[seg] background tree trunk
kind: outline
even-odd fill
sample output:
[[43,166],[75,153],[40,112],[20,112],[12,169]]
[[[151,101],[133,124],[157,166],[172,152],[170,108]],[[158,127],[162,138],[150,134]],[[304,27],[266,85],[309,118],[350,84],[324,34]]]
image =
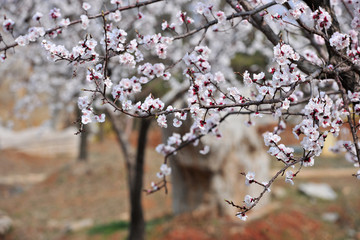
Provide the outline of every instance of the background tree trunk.
[[81,133],[79,149],[79,153],[78,160],[81,161],[87,161],[88,159],[88,132],[89,130],[87,126],[85,124],[83,128],[84,131]]
[[142,203],[141,201],[142,197],[143,183],[144,163],[147,140],[147,136],[151,121],[150,119],[140,119],[140,128],[138,132],[138,137],[136,151],[136,153],[129,143],[129,136],[125,132],[126,125],[122,123],[130,124],[117,116],[108,111],[107,114],[108,115],[117,138],[120,147],[124,156],[127,173],[128,188],[130,197],[129,201],[130,205],[130,219],[129,240],[141,240],[145,238],[145,224]]
[[[80,141],[78,155],[77,161],[87,161],[88,159],[88,143],[89,129],[90,131],[89,126],[84,124],[83,126],[83,130],[80,135]],[[77,109],[78,119],[81,119],[82,114],[81,110]]]
[[129,240],[139,240],[144,239],[145,235],[145,223],[143,214],[143,210],[141,202],[142,198],[144,165],[145,152],[146,150],[147,136],[151,120],[141,119],[140,127],[138,136],[137,147],[136,160],[135,165],[131,165],[132,167],[131,172],[134,171],[132,174],[129,185],[130,187],[130,193],[131,215],[130,227]]

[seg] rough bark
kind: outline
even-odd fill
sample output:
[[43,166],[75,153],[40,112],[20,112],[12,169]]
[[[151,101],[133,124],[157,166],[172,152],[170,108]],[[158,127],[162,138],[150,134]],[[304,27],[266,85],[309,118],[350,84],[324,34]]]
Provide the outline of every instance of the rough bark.
[[[314,11],[321,7],[331,14],[332,20],[332,24],[330,28],[325,32],[326,36],[331,37],[332,34],[337,31],[340,31],[340,26],[337,20],[337,18],[330,4],[330,0],[314,0],[316,1],[305,0],[304,2],[309,6],[312,11]],[[360,91],[360,68],[353,66],[353,69],[350,71],[344,72],[340,74],[340,79],[345,89],[353,92]],[[266,24],[263,18],[260,14],[254,14],[250,19],[250,21],[254,27],[261,31],[273,45],[276,45],[280,40],[279,36]],[[327,41],[326,45],[327,51],[329,56],[328,63],[334,66],[340,65],[340,67],[347,67],[353,65],[350,61],[347,61],[336,52]],[[316,71],[319,67],[307,61],[302,57],[298,62],[296,62],[300,70],[307,74],[311,74],[311,73]],[[244,9],[248,11],[253,9],[251,5],[245,1],[240,2]],[[325,78],[335,78],[335,75],[329,75],[323,74],[322,77]],[[231,0],[226,0],[236,11],[240,11],[235,8]],[[339,52],[344,56],[346,56],[345,52]]]
[[122,151],[125,161],[125,165],[127,172],[128,189],[129,191],[130,217],[129,240],[141,240],[145,238],[145,224],[143,212],[143,208],[141,203],[143,186],[143,172],[148,130],[150,126],[151,120],[147,119],[141,119],[136,152],[132,148],[129,143],[128,137],[125,133],[122,127],[122,121],[112,113],[108,111],[108,115],[112,124],[113,129],[116,134],[117,140]]
[[141,119],[141,121],[138,138],[136,159],[135,166],[133,166],[134,173],[132,175],[130,185],[130,191],[131,213],[131,217],[129,239],[132,240],[139,240],[144,239],[145,235],[145,225],[142,206],[141,202],[142,196],[143,183],[144,163],[145,154],[147,139],[147,135],[148,131],[151,121],[147,119]]
[[[88,144],[89,128],[87,125],[83,125],[83,130],[80,135],[80,141],[78,155],[77,160],[80,161],[87,161],[88,159]],[[78,118],[81,119],[81,114],[82,116],[81,110],[78,109],[77,112]]]
[[313,11],[317,10],[320,6],[322,7],[326,5],[330,5],[328,0],[304,0],[305,3],[309,6],[312,11]]
[[78,157],[78,161],[87,161],[88,159],[88,141],[89,129],[85,124],[83,127],[83,130],[80,137],[79,153]]
[[[331,15],[332,21],[332,26],[324,33],[330,38],[334,32],[341,32],[340,25],[334,12],[331,7],[330,0],[317,0],[313,1],[305,0],[304,2],[310,7],[312,11],[315,11],[321,7],[327,11]],[[340,74],[340,80],[344,88],[353,92],[360,91],[360,79],[359,74],[360,74],[358,70],[354,69]],[[327,41],[326,46],[329,57],[329,63],[335,66],[339,65],[341,67],[347,67],[353,65],[350,63],[345,61],[338,53]],[[339,52],[345,56],[346,56],[345,50]],[[327,77],[335,78],[335,75],[331,76],[327,75]]]
[[[262,32],[267,39],[275,46],[279,43],[281,39],[278,34],[276,34],[266,22],[265,22],[263,17],[258,13],[253,15],[250,19],[250,23],[257,29]],[[310,74],[316,71],[319,67],[306,60],[305,58],[301,57],[299,61],[295,63],[297,64],[299,69],[305,73]],[[253,10],[253,7],[249,3],[245,1],[241,1],[241,6],[247,11]],[[228,3],[232,6],[235,11],[239,11],[235,6],[235,5],[231,3],[231,0],[227,0]]]

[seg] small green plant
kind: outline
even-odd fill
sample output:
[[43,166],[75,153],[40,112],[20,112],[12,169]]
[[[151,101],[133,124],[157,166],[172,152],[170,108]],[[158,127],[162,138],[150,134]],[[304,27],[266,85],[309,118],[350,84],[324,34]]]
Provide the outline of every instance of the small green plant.
[[[120,231],[124,231],[128,229],[130,225],[131,224],[127,221],[116,221],[108,223],[99,225],[93,227],[88,230],[88,235],[110,235],[116,232]],[[146,230],[149,231],[155,227],[168,221],[173,217],[169,215],[165,215],[165,216],[154,219],[151,220],[147,222],[146,226]]]
[[116,221],[109,223],[95,226],[90,229],[89,228],[88,234],[91,235],[109,235],[119,231],[127,230],[129,226],[129,222],[127,221]]

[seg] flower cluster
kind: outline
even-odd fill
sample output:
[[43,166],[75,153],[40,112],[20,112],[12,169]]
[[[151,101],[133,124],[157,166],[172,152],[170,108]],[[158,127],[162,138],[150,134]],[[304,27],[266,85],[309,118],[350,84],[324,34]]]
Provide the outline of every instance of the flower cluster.
[[186,120],[187,114],[186,112],[177,112],[174,114],[173,125],[173,126],[177,128],[181,126],[182,125],[182,121]]
[[160,144],[156,147],[156,151],[161,154],[165,156],[171,153],[176,154],[176,148],[182,143],[182,139],[180,134],[176,133],[173,133],[167,140],[167,144]]
[[[87,82],[93,82],[97,84],[99,84],[103,79],[103,75],[101,69],[102,71],[102,66],[103,65],[99,64],[94,67],[96,68],[88,68],[87,72],[86,77]],[[108,77],[105,81],[104,79],[104,84],[105,84],[109,87],[111,87],[112,83],[110,79]]]
[[176,16],[177,16],[178,21],[179,25],[182,25],[183,23],[188,24],[190,24],[194,22],[194,20],[190,17],[188,17],[186,12],[179,11]]
[[111,0],[110,2],[111,4],[122,5],[123,4],[123,0]]
[[[300,59],[300,55],[296,52],[287,44],[280,43],[274,47],[274,62],[278,64],[278,66],[269,69],[269,73],[272,75],[272,79],[266,79],[265,74],[262,72],[258,74],[253,74],[252,79],[250,75],[247,70],[243,75],[243,81],[245,85],[250,86],[255,84],[258,94],[256,97],[256,101],[262,101],[263,99],[270,98],[274,97],[275,93],[279,91],[289,91],[291,85],[295,83],[300,83],[305,80],[305,76],[299,71],[293,61],[297,61]],[[290,101],[294,101],[296,99],[292,94],[289,99],[285,99],[282,105],[282,109],[287,110],[290,105]],[[277,111],[277,115],[281,115],[281,111]],[[257,114],[256,116],[262,116]]]
[[278,135],[270,132],[267,132],[263,134],[264,140],[266,146],[273,146],[277,144],[281,139],[282,138]]
[[144,64],[139,66],[138,69],[138,73],[141,74],[150,79],[152,79],[156,77],[161,77],[165,80],[169,80],[171,76],[172,75],[168,72],[165,72],[165,68],[164,64],[160,63],[157,63],[153,65],[150,63],[146,63]]
[[167,21],[163,21],[163,23],[161,25],[163,31],[167,29],[175,30],[175,26],[176,27],[174,23],[169,24]]
[[254,181],[255,177],[255,173],[253,172],[248,172],[245,177],[245,184],[248,185],[249,185]]
[[88,28],[90,21],[87,15],[81,15],[80,17],[81,21],[81,25],[82,29],[86,30]]
[[83,2],[82,7],[85,11],[88,11],[91,7],[91,5],[87,2]]
[[82,115],[81,120],[82,124],[87,124],[93,122],[100,122],[100,123],[105,121],[105,114],[97,115],[94,114],[93,109],[89,106],[91,105],[89,100],[87,96],[83,96],[78,98],[78,106],[81,111],[82,111]]
[[274,58],[277,63],[281,66],[285,65],[289,65],[291,62],[291,60],[297,61],[300,59],[300,55],[294,51],[292,47],[289,45],[280,43],[275,46],[273,51],[274,53]]
[[292,184],[290,185],[294,185],[294,180],[293,182],[294,174],[293,172],[289,170],[289,171],[286,172],[285,181],[286,182]]
[[3,23],[3,28],[5,32],[8,32],[12,33],[13,31],[13,30],[15,23],[13,20],[9,19],[5,19]]
[[113,29],[108,29],[106,36],[106,39],[101,40],[101,44],[105,45],[105,40],[108,48],[109,49],[113,49],[111,50],[118,52],[123,51],[125,50],[124,43],[125,45],[127,34],[128,36],[127,32],[122,29],[117,28]]
[[92,38],[78,42],[80,43],[77,46],[73,47],[71,52],[66,49],[65,46],[61,45],[57,45],[49,41],[44,40],[42,41],[42,45],[46,51],[50,52],[50,58],[54,60],[54,61],[59,60],[67,60],[71,62],[78,63],[84,63],[85,61],[89,61],[93,62],[97,60],[98,56],[98,55],[95,50],[95,48],[97,44],[96,40]]
[[327,136],[327,130],[323,133],[319,132],[319,128],[320,126],[324,128],[328,127],[332,124],[331,120],[332,120],[331,112],[332,100],[326,96],[326,99],[322,98],[313,98],[305,108],[304,112],[307,117],[299,124],[295,126],[293,130],[295,137],[297,137],[301,134],[305,135],[300,145],[307,151],[312,152],[315,156],[319,156],[321,154],[325,139]]
[[284,144],[280,144],[275,146],[270,147],[269,151],[267,152],[271,155],[275,157],[279,160],[287,164],[291,162],[293,159],[293,157],[294,149],[290,147],[286,147]]
[[56,8],[54,8],[50,10],[49,15],[51,18],[55,20],[61,17],[61,14],[60,9]]
[[251,207],[253,204],[254,206],[255,199],[249,195],[246,195],[244,199],[244,202],[247,208],[248,206],[248,208]]
[[33,27],[29,29],[29,33],[25,35],[21,35],[15,39],[15,42],[20,46],[25,46],[30,43],[29,42],[29,41],[33,42],[37,40],[39,38],[44,36],[45,35],[45,31],[43,27]]
[[303,2],[297,2],[293,8],[289,11],[292,17],[296,18],[294,19],[299,19],[303,14],[304,13],[310,8]]
[[111,12],[109,15],[109,20],[116,22],[119,22],[122,18],[121,12],[118,10],[114,11],[116,12]]
[[341,50],[349,46],[350,42],[349,37],[348,35],[339,33],[340,32],[335,32],[331,37],[329,41],[331,46],[335,47],[337,50]]
[[43,16],[43,14],[39,12],[37,12],[33,15],[32,19],[35,21],[40,21],[40,20]]
[[[151,94],[141,103],[140,101],[135,104],[134,108],[135,112],[146,113],[154,114],[164,109],[164,102],[163,102],[158,98],[154,98]],[[167,109],[172,108],[169,105]]]
[[360,6],[359,8],[358,6],[354,8],[354,13],[353,17],[354,16],[351,22],[351,25],[352,29],[359,29],[360,27]]
[[166,165],[167,164],[162,164],[160,168],[160,172],[157,173],[157,177],[160,178],[164,178],[162,177],[167,176],[171,174],[171,168]]
[[309,61],[317,65],[319,65],[319,66],[323,64],[323,62],[322,61],[314,51],[308,49],[304,51],[304,58]]
[[319,7],[319,9],[315,11],[312,15],[313,20],[314,18],[316,28],[320,30],[325,29],[325,30],[329,29],[332,23],[332,19],[330,15],[326,10],[321,7]]
[[211,17],[212,9],[213,9],[213,5],[211,3],[207,2],[208,3],[201,2],[197,2],[195,8],[195,10],[194,11],[199,14],[203,15],[207,17]]
[[150,49],[155,49],[155,52],[159,58],[164,59],[166,58],[167,54],[167,50],[169,46],[173,43],[173,38],[169,37],[165,37],[158,33],[159,34],[141,36],[141,40],[138,42],[143,45],[144,45],[145,48],[149,50]]
[[215,16],[218,21],[219,24],[225,24],[226,22],[226,16],[224,12],[220,11],[219,11],[215,13]]

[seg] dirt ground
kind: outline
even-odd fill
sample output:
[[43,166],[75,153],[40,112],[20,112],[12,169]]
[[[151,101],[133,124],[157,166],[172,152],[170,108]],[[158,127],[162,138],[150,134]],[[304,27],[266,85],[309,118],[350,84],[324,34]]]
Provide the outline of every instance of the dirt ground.
[[[97,142],[91,143],[90,160],[86,163],[81,162],[61,156],[54,158],[46,158],[39,156],[32,156],[10,150],[2,151],[0,155],[0,210],[8,214],[15,221],[11,239],[55,239],[56,235],[62,235],[68,226],[89,219],[96,224],[102,224],[117,220],[128,220],[128,211],[129,207],[124,164],[121,153],[115,140],[111,138],[101,143]],[[149,219],[171,213],[171,206],[170,195],[159,194],[144,197],[143,204],[146,210],[145,217]],[[161,164],[160,157],[155,151],[149,150],[146,157],[148,162],[153,164],[147,164],[145,170],[145,183],[149,183],[156,178],[155,174]],[[46,176],[44,181],[29,183],[25,183],[28,175],[42,174]],[[8,180],[13,178],[12,184],[1,184],[2,179]],[[19,179],[20,175],[26,180]]]
[[[89,163],[83,163],[61,156],[53,158],[46,158],[39,156],[31,156],[11,150],[2,151],[0,155],[0,211],[5,213],[13,219],[14,225],[10,233],[3,239],[10,240],[35,240],[42,239],[71,240],[126,239],[129,204],[123,160],[118,146],[113,137],[101,142],[92,142]],[[148,222],[147,239],[179,240],[192,239],[202,240],[231,239],[277,240],[286,239],[360,239],[360,201],[359,182],[348,174],[352,170],[334,168],[326,170],[315,168],[315,172],[305,173],[295,181],[295,187],[289,187],[281,178],[272,188],[272,202],[262,210],[263,214],[257,217],[250,215],[248,222],[243,222],[232,216],[228,217],[214,216],[210,213],[198,212],[177,216],[171,216],[171,195],[160,193],[144,197],[145,218]],[[303,182],[326,182],[337,192],[338,198],[334,201],[317,200],[299,193],[297,185]],[[145,186],[156,178],[155,174],[161,163],[161,158],[151,147],[146,151]],[[94,228],[112,223],[125,223],[124,227],[106,232],[90,233]],[[1,179],[7,179],[16,176],[11,183],[1,183]],[[159,136],[153,136],[152,145],[159,141]],[[336,216],[334,219],[326,219],[326,214]],[[38,178],[28,176],[44,176],[45,180]],[[26,179],[22,182],[17,176],[22,176]],[[81,224],[86,227],[81,229]]]

